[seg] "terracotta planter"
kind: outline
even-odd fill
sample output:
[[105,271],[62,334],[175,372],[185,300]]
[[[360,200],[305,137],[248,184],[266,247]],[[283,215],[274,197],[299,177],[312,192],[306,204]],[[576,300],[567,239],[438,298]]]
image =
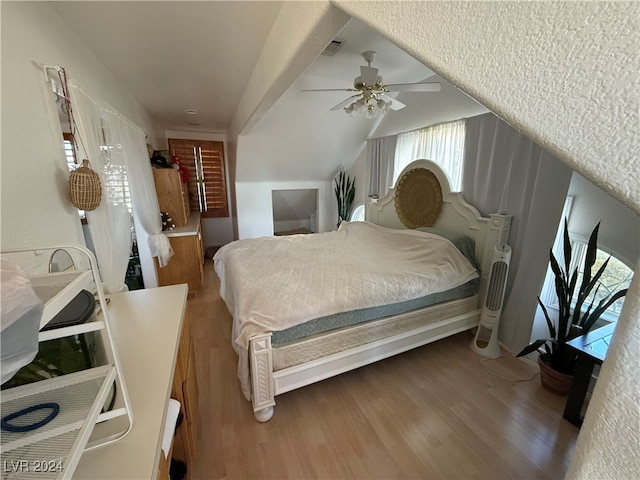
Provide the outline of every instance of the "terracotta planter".
[[573,380],[573,375],[564,374],[555,370],[539,356],[538,358],[538,362],[540,370],[540,375],[542,386],[553,393],[560,395],[567,395],[571,387]]

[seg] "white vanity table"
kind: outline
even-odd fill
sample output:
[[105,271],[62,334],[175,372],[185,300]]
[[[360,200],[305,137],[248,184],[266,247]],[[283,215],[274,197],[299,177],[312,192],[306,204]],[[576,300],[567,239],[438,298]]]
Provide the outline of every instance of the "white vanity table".
[[162,454],[161,445],[166,413],[172,386],[180,337],[185,316],[188,289],[186,284],[182,284],[109,295],[110,299],[108,306],[112,337],[118,353],[132,407],[133,428],[125,437],[112,444],[85,452],[82,456],[73,477],[75,479],[157,479]]

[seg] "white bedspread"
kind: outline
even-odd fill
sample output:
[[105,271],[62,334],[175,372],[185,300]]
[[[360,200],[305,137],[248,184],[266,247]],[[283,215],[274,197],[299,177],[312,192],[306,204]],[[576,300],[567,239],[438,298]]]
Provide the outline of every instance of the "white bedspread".
[[338,231],[320,234],[268,237],[235,241],[220,248],[214,257],[215,269],[221,281],[220,293],[234,319],[233,326],[234,348],[239,355],[238,374],[245,397],[250,400],[250,384],[247,351],[249,339],[256,334],[282,330],[309,320],[341,312],[396,303],[451,289],[477,277],[477,271],[450,241],[438,236],[418,231],[389,229],[365,222],[343,222]]

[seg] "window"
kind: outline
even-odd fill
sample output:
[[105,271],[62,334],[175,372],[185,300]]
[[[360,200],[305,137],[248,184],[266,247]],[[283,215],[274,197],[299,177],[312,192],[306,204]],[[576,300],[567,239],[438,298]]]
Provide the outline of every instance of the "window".
[[[622,262],[612,255],[611,256],[608,265],[588,301],[587,304],[591,304],[591,298],[595,295],[594,307],[602,299],[618,291],[629,287],[634,272]],[[577,265],[583,265],[587,247],[586,243],[579,241],[572,241],[572,249],[574,256],[571,262],[578,261]],[[621,311],[624,300],[624,296],[612,304],[601,317],[609,321],[616,321]],[[610,254],[598,248],[596,256],[596,261],[593,267],[593,273],[597,272],[602,265],[610,256]],[[583,272],[584,271],[578,270],[577,286],[581,285]],[[573,300],[573,305],[577,300],[578,292],[578,288],[575,289]]]
[[365,208],[364,204],[358,204],[352,211],[349,221],[353,222],[360,221],[365,221]]
[[[613,255],[598,248],[595,263],[592,270],[592,275],[597,271],[607,258],[611,257],[605,271],[599,280],[596,294],[596,287],[592,292],[585,306],[590,304],[594,294],[598,295],[594,303],[595,307],[601,299],[621,289],[628,288],[633,276],[633,270]],[[546,306],[558,310],[558,301],[551,269],[549,266],[540,297]],[[583,266],[587,248],[587,240],[571,239],[571,245],[572,257],[570,263],[570,271],[574,270],[576,265]],[[614,302],[601,317],[604,323],[617,321],[624,301],[624,297]],[[558,229],[552,250],[558,261],[563,262],[563,220]],[[573,196],[567,196],[561,218],[569,218],[572,210]],[[572,304],[575,306],[577,299],[579,287],[581,285],[583,272],[579,270]]]
[[76,156],[75,149],[73,141],[73,135],[70,133],[63,133],[63,143],[66,159],[70,171],[75,170],[79,165]]
[[403,168],[414,160],[423,159],[432,160],[442,168],[448,176],[452,192],[461,191],[462,185],[462,176],[464,152],[465,128],[465,119],[453,122],[447,123],[397,135],[396,153],[395,154],[393,183],[394,185]]
[[127,173],[125,165],[121,164],[114,164],[109,161],[109,149],[112,147],[100,146],[105,157],[104,164],[104,173],[105,189],[110,192],[109,199],[116,205],[124,205],[131,214],[132,212],[132,207]]
[[[63,133],[63,146],[69,170],[71,172],[80,166],[77,160],[75,147],[73,135],[70,133]],[[85,224],[87,223],[85,211],[78,209],[78,213],[82,223]]]
[[123,146],[120,142],[120,138],[114,137],[113,131],[109,128],[109,124],[115,125],[113,118],[108,121],[101,118],[101,140],[100,151],[102,158],[103,173],[102,178],[104,185],[104,191],[108,193],[108,197],[112,204],[118,206],[123,206],[132,214],[133,212],[126,166],[124,160]]
[[192,211],[201,211],[203,217],[228,217],[228,206],[226,190],[226,181],[224,165],[224,153],[223,142],[211,141],[202,141],[179,139],[169,139],[169,148],[171,155],[177,157],[182,165],[186,167],[189,175],[188,182],[189,198]]
[[[115,204],[123,204],[131,214],[133,212],[126,169],[124,164],[118,164],[110,161],[110,157],[115,153],[120,154],[119,147],[101,145],[100,150],[103,157],[104,168],[103,170],[105,183],[104,188],[110,192],[111,201]],[[64,143],[64,149],[68,166],[71,172],[81,166],[77,159],[73,135],[70,133],[63,133]],[[83,221],[86,221],[86,216],[84,210],[79,210],[80,216]],[[103,141],[105,142],[103,130]]]

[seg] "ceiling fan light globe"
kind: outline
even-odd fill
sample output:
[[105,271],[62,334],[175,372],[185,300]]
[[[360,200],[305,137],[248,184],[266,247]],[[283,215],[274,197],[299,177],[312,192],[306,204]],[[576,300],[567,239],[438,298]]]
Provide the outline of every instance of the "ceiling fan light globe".
[[380,99],[378,99],[377,102],[377,108],[380,112],[385,113],[387,113],[391,104],[391,102],[385,102],[384,100]]
[[392,102],[377,98],[375,94],[365,94],[346,107],[344,107],[344,111],[351,116],[362,116],[368,119],[376,119],[379,115],[387,113]]

